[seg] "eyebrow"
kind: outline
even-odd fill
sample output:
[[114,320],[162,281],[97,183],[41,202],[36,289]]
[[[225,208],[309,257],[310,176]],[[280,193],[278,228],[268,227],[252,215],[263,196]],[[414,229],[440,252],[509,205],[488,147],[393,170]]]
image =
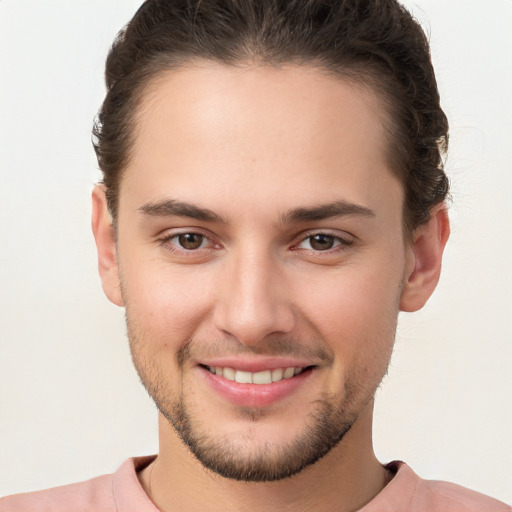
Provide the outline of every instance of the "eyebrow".
[[185,217],[201,221],[227,224],[227,221],[223,217],[208,209],[197,206],[191,203],[183,202],[170,199],[156,202],[150,202],[145,204],[141,207],[137,209],[146,215],[154,217],[165,217],[174,216]]
[[290,210],[282,215],[281,221],[285,224],[318,221],[336,217],[351,216],[376,217],[375,211],[368,208],[342,200],[337,201],[310,207],[300,207]]
[[[375,212],[368,208],[341,200],[337,200],[332,202],[310,207],[300,207],[292,209],[284,213],[281,217],[281,223],[288,224],[318,221],[331,218],[346,216],[352,216],[375,217]],[[174,216],[185,217],[200,221],[216,223],[227,224],[228,222],[225,218],[209,209],[200,207],[191,203],[169,199],[156,202],[149,202],[137,209],[146,215],[153,217],[167,217]]]

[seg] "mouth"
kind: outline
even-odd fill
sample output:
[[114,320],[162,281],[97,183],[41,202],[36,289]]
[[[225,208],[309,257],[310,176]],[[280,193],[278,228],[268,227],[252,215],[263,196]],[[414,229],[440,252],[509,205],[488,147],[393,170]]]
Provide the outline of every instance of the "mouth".
[[313,366],[299,367],[291,367],[268,369],[256,372],[253,372],[227,367],[200,365],[211,373],[233,382],[244,384],[266,385],[282,381],[283,380],[290,379],[308,370],[313,368]]
[[250,371],[246,368],[242,369],[231,366],[222,366],[202,364],[198,365],[209,388],[218,396],[232,405],[237,406],[262,408],[274,404],[294,395],[305,383],[311,379],[317,368],[315,365],[305,366],[286,366],[270,368],[254,368],[255,371]]

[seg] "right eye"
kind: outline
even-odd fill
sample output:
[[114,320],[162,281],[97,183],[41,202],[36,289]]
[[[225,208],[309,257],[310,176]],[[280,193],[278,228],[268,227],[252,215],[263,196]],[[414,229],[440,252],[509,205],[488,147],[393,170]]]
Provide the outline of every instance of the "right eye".
[[205,235],[198,233],[182,233],[169,238],[168,239],[168,243],[179,246],[179,247],[188,251],[191,251],[205,247],[207,244],[208,240]]

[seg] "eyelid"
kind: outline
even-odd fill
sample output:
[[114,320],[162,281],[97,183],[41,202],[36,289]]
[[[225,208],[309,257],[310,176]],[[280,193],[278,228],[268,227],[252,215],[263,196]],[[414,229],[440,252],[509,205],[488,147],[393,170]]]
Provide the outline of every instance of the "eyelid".
[[306,249],[302,249],[302,250],[311,251],[317,253],[328,253],[332,251],[336,251],[340,247],[345,248],[349,247],[355,243],[355,237],[345,232],[341,233],[330,229],[316,229],[301,233],[298,238],[297,242],[293,244],[292,248],[300,251],[299,245],[304,242],[308,239],[313,237],[317,235],[322,235],[331,237],[339,241],[339,244],[329,249],[324,250]]
[[[196,253],[203,250],[222,246],[216,242],[215,242],[212,235],[205,232],[205,230],[197,227],[181,227],[167,230],[157,237],[157,242],[163,247],[172,252],[176,252],[182,254],[187,254]],[[203,236],[209,243],[207,247],[201,247],[197,249],[189,249],[181,248],[170,241],[184,234],[195,234]]]
[[[196,253],[202,250],[213,248],[221,248],[223,245],[216,241],[214,236],[206,230],[198,227],[181,227],[166,230],[156,237],[157,242],[162,246],[173,252],[184,254],[189,254]],[[296,241],[292,243],[291,249],[309,251],[317,253],[327,253],[339,250],[339,247],[347,248],[354,244],[356,237],[346,232],[339,233],[339,231],[330,229],[312,229],[301,233],[295,237]],[[300,249],[299,245],[315,235],[322,235],[331,237],[340,242],[332,248],[324,250],[306,249]],[[170,241],[184,234],[197,234],[203,236],[208,242],[208,246],[195,249],[189,249],[181,248]]]

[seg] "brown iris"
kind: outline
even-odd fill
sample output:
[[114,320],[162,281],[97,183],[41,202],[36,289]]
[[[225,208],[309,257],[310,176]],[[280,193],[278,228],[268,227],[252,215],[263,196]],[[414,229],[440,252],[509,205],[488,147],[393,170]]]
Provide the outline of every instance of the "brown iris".
[[203,235],[196,233],[185,233],[178,236],[179,245],[185,249],[189,250],[198,249],[201,245],[205,237]]
[[311,247],[315,250],[326,250],[331,249],[334,245],[335,240],[333,236],[330,235],[320,234],[309,237]]

